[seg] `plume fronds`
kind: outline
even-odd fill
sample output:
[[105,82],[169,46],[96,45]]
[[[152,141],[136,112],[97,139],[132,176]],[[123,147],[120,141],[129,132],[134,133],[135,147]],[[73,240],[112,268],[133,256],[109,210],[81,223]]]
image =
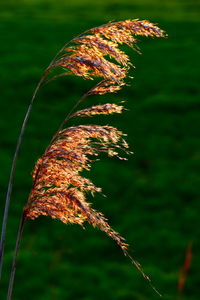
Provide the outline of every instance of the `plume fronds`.
[[[114,231],[110,226],[102,213],[95,211],[87,201],[86,197],[88,193],[101,192],[101,188],[95,186],[92,181],[82,175],[81,172],[85,170],[90,170],[92,162],[103,152],[110,156],[115,156],[121,159],[125,159],[121,153],[129,153],[127,143],[124,139],[124,134],[119,130],[111,126],[91,125],[78,125],[58,130],[42,157],[37,161],[32,174],[33,181],[33,185],[28,202],[24,210],[24,215],[25,219],[35,219],[42,215],[49,216],[60,220],[64,223],[74,223],[82,225],[86,221],[102,230],[118,244],[122,250],[124,254],[128,256],[149,282],[151,281],[144,273],[139,263],[134,260],[127,251],[128,245],[118,232]],[[123,51],[119,49],[119,45],[126,44],[131,47],[136,47],[136,35],[163,37],[165,36],[164,32],[154,25],[147,21],[140,21],[138,19],[118,22],[110,23],[89,30],[74,39],[62,48],[45,72],[46,77],[50,76],[54,69],[59,67],[64,71],[52,78],[68,74],[72,74],[88,79],[101,78],[97,84],[80,99],[83,99],[89,95],[110,93],[118,91],[125,83],[125,78],[131,65],[129,58]],[[88,117],[101,114],[106,115],[114,113],[121,113],[124,106],[108,103],[107,104],[97,105],[75,112],[71,112],[63,124],[70,118],[75,117]]]
[[125,159],[121,153],[129,153],[127,144],[121,131],[112,126],[90,125],[82,125],[74,126],[63,129],[64,124],[72,117],[88,117],[101,114],[105,115],[123,112],[123,106],[109,103],[100,105],[94,105],[90,107],[76,112],[75,108],[88,96],[96,94],[100,95],[118,91],[126,84],[125,79],[129,69],[132,65],[128,56],[120,49],[120,45],[125,44],[137,50],[136,45],[136,36],[165,37],[165,33],[155,25],[145,20],[140,21],[136,19],[110,23],[86,31],[66,44],[58,53],[44,72],[34,92],[24,119],[14,155],[7,192],[0,246],[0,274],[2,266],[7,219],[11,196],[16,163],[22,139],[35,98],[40,88],[43,84],[61,76],[74,75],[87,79],[100,79],[97,84],[84,94],[68,114],[50,143],[42,157],[38,159],[32,172],[33,186],[31,191],[20,222],[9,282],[7,300],[11,300],[16,266],[16,261],[25,221],[29,218],[33,220],[42,215],[58,219],[65,223],[73,223],[82,225],[86,221],[102,230],[117,243],[124,253],[139,270],[155,291],[159,294],[152,284],[150,278],[146,276],[140,264],[131,257],[128,251],[128,245],[120,234],[111,228],[103,214],[94,210],[87,201],[87,193],[101,192],[101,188],[95,186],[93,182],[80,173],[85,170],[90,170],[92,162],[103,152],[110,156],[115,156],[121,159]]
[[49,215],[54,218],[58,218],[65,223],[69,222],[82,224],[86,220],[95,224],[95,220],[88,218],[91,206],[86,203],[85,194],[89,192],[93,193],[102,191],[97,187],[88,179],[80,175],[81,170],[90,170],[92,161],[92,157],[97,157],[101,152],[105,152],[110,156],[118,156],[118,150],[125,150],[129,147],[123,138],[123,133],[115,128],[110,126],[90,125],[80,125],[75,127],[70,127],[59,132],[54,140],[47,149],[44,154],[37,162],[32,175],[34,184],[30,195],[28,204],[25,209],[27,218],[34,219],[40,215]]
[[122,113],[123,107],[122,105],[119,105],[107,103],[106,104],[100,105],[96,105],[89,108],[84,109],[73,114],[74,117],[83,117],[97,115],[102,114],[106,115],[109,114],[118,113]]
[[124,80],[131,65],[129,57],[119,48],[119,45],[124,44],[136,49],[136,36],[163,37],[167,35],[163,31],[153,24],[145,20],[140,21],[137,19],[133,20],[129,20],[109,23],[98,27],[93,28],[73,39],[62,48],[45,72],[47,77],[55,68],[62,68],[61,74],[55,76],[54,78],[71,74],[89,79],[93,79],[96,77],[100,77],[103,81],[89,94],[103,94],[118,91],[125,84]]
[[[128,154],[128,143],[123,139],[124,134],[115,128],[110,126],[90,125],[81,125],[74,127],[70,127],[59,132],[45,152],[43,156],[37,161],[32,174],[33,182],[33,187],[27,204],[24,209],[24,218],[33,220],[42,215],[47,216],[60,220],[64,223],[73,223],[82,225],[86,220],[95,227],[97,227],[104,232],[118,244],[125,256],[129,257],[131,261],[138,269],[146,280],[151,284],[151,280],[144,272],[140,264],[130,256],[128,249],[128,245],[120,234],[111,228],[103,214],[91,208],[91,204],[86,201],[86,193],[91,193],[92,195],[96,192],[101,192],[101,188],[95,186],[92,181],[80,175],[84,169],[89,171],[93,161],[92,157],[97,157],[101,152],[105,152],[110,156],[116,156],[121,159],[127,159],[118,155],[118,150],[123,150]],[[155,287],[151,285],[154,290],[159,294]]]

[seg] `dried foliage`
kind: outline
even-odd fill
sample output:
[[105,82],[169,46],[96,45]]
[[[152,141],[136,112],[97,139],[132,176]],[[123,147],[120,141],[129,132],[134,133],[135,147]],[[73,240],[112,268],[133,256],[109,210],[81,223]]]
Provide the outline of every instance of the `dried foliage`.
[[184,262],[182,266],[180,274],[178,280],[178,288],[177,286],[178,292],[182,293],[184,291],[185,285],[188,275],[189,270],[191,266],[192,258],[192,243],[191,241],[188,245],[186,250]]
[[[58,131],[43,155],[37,162],[32,174],[33,180],[33,185],[28,202],[24,210],[24,215],[26,219],[34,219],[42,215],[49,216],[60,220],[64,223],[76,223],[81,225],[86,221],[99,228],[116,241],[123,251],[125,255],[128,255],[146,279],[150,280],[143,272],[140,265],[134,260],[130,256],[127,251],[128,246],[120,235],[111,228],[102,214],[94,210],[86,200],[86,196],[88,192],[93,194],[102,190],[95,186],[91,181],[80,174],[82,170],[89,170],[94,157],[98,157],[100,153],[104,152],[111,156],[116,156],[123,159],[119,154],[123,151],[127,152],[128,144],[125,142],[123,133],[115,128],[110,126],[90,125],[78,125],[80,126],[71,127]],[[161,37],[165,36],[164,32],[154,25],[146,21],[140,21],[136,19],[112,23],[91,29],[73,40],[63,47],[45,72],[45,76],[53,78],[70,74],[87,78],[92,79],[99,76],[102,80],[85,95],[102,94],[114,92],[118,90],[125,84],[124,80],[131,65],[129,58],[123,51],[119,49],[119,44],[126,44],[131,47],[135,47],[136,40],[135,35],[139,35]],[[124,106],[107,103],[102,105],[96,105],[70,114],[70,117],[84,117],[102,114],[105,115],[122,112]],[[53,77],[52,74],[55,68],[61,68],[61,73]]]

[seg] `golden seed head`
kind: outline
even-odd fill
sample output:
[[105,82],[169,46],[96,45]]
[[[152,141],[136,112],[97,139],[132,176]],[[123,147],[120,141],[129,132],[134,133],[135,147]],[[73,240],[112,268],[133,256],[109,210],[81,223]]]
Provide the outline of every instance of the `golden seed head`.
[[[128,144],[123,138],[124,134],[115,128],[110,126],[90,125],[80,125],[67,128],[62,130],[57,133],[41,158],[39,158],[32,173],[33,185],[28,202],[24,210],[26,219],[34,219],[42,215],[49,216],[60,220],[64,223],[74,223],[82,225],[83,222],[87,221],[94,226],[98,227],[114,240],[121,248],[125,255],[127,255],[141,272],[146,279],[150,281],[142,270],[140,265],[130,257],[127,251],[128,246],[118,232],[114,231],[107,222],[103,215],[91,208],[91,206],[86,200],[86,194],[89,193],[101,192],[101,188],[95,186],[92,181],[82,175],[81,172],[85,170],[90,170],[93,159],[98,157],[100,153],[105,153],[109,156],[115,156],[121,159],[126,159],[120,156],[121,151],[127,152]],[[153,24],[145,20],[140,21],[137,19],[110,23],[91,29],[74,39],[61,50],[45,72],[43,76],[51,76],[55,68],[60,68],[62,73],[51,78],[55,78],[64,75],[73,74],[84,78],[93,79],[99,76],[102,80],[85,95],[87,96],[97,94],[113,93],[121,89],[125,83],[125,79],[131,64],[129,58],[119,47],[122,44],[126,44],[131,47],[135,47],[136,43],[135,36],[140,35],[154,37],[164,37],[165,33]],[[97,105],[75,112],[69,116],[80,117],[92,116],[101,114],[105,115],[122,112],[123,106],[109,103],[101,105]]]

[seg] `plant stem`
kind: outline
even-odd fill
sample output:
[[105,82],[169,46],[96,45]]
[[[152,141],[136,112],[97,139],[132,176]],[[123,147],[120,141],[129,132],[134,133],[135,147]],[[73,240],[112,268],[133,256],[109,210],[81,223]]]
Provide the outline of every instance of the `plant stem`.
[[22,234],[26,218],[25,215],[24,211],[23,213],[20,222],[18,232],[16,243],[15,250],[13,257],[13,259],[11,271],[10,276],[8,289],[7,296],[7,300],[10,300],[12,296],[13,287],[15,274],[16,266],[16,262],[18,254],[20,244],[22,236]]
[[102,81],[99,83],[98,83],[94,86],[79,99],[72,108],[63,121],[60,125],[58,129],[55,134],[51,140],[50,144],[56,139],[59,134],[59,133],[63,128],[64,125],[72,118],[73,118],[74,114],[75,113],[73,113],[76,108],[90,95],[91,95],[92,91],[102,82],[104,82]]
[[5,242],[5,239],[7,223],[8,214],[10,203],[13,186],[13,182],[16,165],[20,147],[22,142],[22,140],[26,126],[29,118],[36,95],[42,84],[44,80],[44,76],[43,75],[37,86],[34,92],[30,103],[27,110],[21,129],[18,139],[15,151],[13,158],[10,174],[7,192],[5,204],[4,213],[3,219],[1,236],[0,247],[0,279],[1,279],[3,260]]

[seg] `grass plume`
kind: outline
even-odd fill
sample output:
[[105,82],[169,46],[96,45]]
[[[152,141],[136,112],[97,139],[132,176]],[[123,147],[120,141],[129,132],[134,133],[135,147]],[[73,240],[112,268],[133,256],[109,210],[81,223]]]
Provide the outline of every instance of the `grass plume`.
[[[86,194],[89,192],[93,194],[102,190],[95,186],[92,181],[82,176],[81,172],[85,169],[90,170],[93,159],[103,152],[111,156],[116,156],[121,159],[126,159],[120,155],[121,151],[128,152],[128,145],[124,139],[124,134],[113,126],[91,125],[80,125],[62,129],[71,117],[84,117],[102,114],[122,113],[123,106],[109,103],[102,105],[97,105],[75,112],[76,107],[87,97],[96,94],[101,95],[118,91],[126,84],[125,79],[132,64],[127,55],[119,47],[122,43],[136,49],[136,35],[155,37],[164,37],[165,33],[155,25],[145,20],[141,21],[137,19],[110,23],[91,29],[70,41],[60,50],[44,72],[42,77],[34,94],[24,122],[15,154],[11,179],[9,185],[9,195],[6,202],[7,212],[9,207],[12,184],[16,161],[22,137],[36,94],[43,83],[46,83],[61,76],[73,75],[88,79],[100,78],[99,82],[81,97],[64,120],[42,156],[36,163],[32,174],[33,185],[28,202],[24,209],[19,230],[11,273],[7,299],[11,299],[16,265],[16,260],[24,224],[27,219],[35,219],[42,215],[49,216],[60,220],[64,223],[76,223],[81,225],[86,221],[102,230],[118,244],[125,255],[129,257],[145,278],[151,283],[149,277],[145,275],[139,263],[132,258],[128,252],[128,245],[120,234],[111,228],[106,219],[100,212],[95,211],[87,201]],[[1,248],[2,254],[4,245],[6,220],[4,219],[4,238]]]

